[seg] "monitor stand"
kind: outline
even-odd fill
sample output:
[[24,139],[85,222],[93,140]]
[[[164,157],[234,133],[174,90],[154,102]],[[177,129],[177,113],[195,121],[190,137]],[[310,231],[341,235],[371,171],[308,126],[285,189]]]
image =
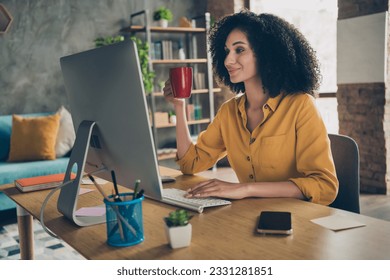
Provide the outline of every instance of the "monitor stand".
[[75,213],[77,206],[80,185],[82,180],[90,142],[91,136],[96,123],[93,121],[87,121],[85,120],[81,122],[77,131],[76,138],[69,161],[63,183],[71,181],[71,174],[74,167],[77,166],[77,171],[76,178],[69,184],[62,188],[59,197],[57,204],[57,208],[64,216],[80,226],[88,226],[103,223],[106,221],[106,216],[76,216]]

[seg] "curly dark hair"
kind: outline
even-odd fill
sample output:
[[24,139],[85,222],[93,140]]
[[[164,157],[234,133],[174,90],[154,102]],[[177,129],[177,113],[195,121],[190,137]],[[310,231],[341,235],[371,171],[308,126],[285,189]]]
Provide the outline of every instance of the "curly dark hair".
[[314,51],[306,39],[293,25],[282,19],[274,15],[268,14],[256,14],[247,10],[242,11],[225,17],[215,23],[210,30],[209,34],[210,48],[214,72],[218,80],[227,86],[235,93],[245,92],[244,82],[233,84],[226,68],[224,62],[226,56],[225,45],[226,40],[230,32],[234,29],[238,29],[246,34],[257,61],[257,68],[263,83],[264,88],[268,91],[270,97],[276,97],[282,92],[285,94],[292,94],[304,92],[315,96],[321,80],[319,65]]

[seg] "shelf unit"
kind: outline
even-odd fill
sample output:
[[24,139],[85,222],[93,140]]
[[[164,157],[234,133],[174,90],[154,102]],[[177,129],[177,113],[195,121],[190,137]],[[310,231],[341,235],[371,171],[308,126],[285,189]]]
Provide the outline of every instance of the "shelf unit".
[[[133,35],[142,33],[145,35],[145,39],[149,46],[149,58],[152,58],[152,43],[155,38],[159,36],[164,36],[169,38],[174,36],[186,41],[184,43],[187,59],[149,59],[149,69],[153,71],[160,69],[160,72],[165,70],[165,79],[169,76],[168,71],[168,67],[185,66],[189,66],[193,67],[194,73],[198,73],[200,66],[205,74],[205,88],[193,89],[192,92],[191,102],[200,103],[205,104],[205,98],[200,96],[208,95],[206,116],[200,119],[187,121],[193,135],[197,135],[202,130],[202,125],[206,125],[212,121],[214,117],[214,93],[220,92],[220,88],[213,88],[214,83],[212,73],[211,58],[208,49],[208,41],[206,37],[210,27],[210,14],[206,13],[200,17],[191,19],[196,22],[202,20],[204,27],[168,27],[150,26],[150,18],[148,10],[144,10],[130,15],[130,26],[120,30],[124,33]],[[156,125],[155,115],[156,109],[159,103],[164,102],[162,93],[156,91],[148,95],[148,102],[151,113],[151,123],[154,140],[157,152],[162,148],[159,139],[160,130],[168,129],[176,126],[172,123]],[[175,151],[168,154],[158,152],[158,159],[163,160],[175,157]],[[143,19],[144,25],[132,25],[136,17],[141,17],[141,22]],[[204,57],[200,57],[198,53],[200,46],[202,52]],[[199,39],[204,41],[203,45],[198,43]]]

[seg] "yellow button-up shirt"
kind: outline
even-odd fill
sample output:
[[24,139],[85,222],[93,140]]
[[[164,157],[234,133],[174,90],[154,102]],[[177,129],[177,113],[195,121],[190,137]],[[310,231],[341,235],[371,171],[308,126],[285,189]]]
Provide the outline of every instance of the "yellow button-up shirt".
[[275,98],[269,98],[267,102],[263,107],[264,118],[260,125],[254,129],[252,133],[247,129],[247,117],[245,109],[246,95],[242,94],[229,100],[222,105],[212,122],[205,131],[200,133],[196,144],[192,144],[184,156],[177,161],[183,174],[192,174],[209,169],[221,158],[227,154],[230,165],[235,172],[240,182],[270,182],[291,181],[295,183],[307,199],[315,203],[329,205],[335,198],[338,191],[338,182],[330,148],[330,143],[325,126],[319,112],[316,107],[314,98],[308,94],[280,95]]

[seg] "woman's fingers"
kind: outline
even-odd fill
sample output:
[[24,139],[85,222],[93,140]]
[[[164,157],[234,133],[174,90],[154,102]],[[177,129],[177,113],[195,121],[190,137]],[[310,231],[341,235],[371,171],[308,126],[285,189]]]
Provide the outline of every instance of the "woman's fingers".
[[213,179],[198,184],[194,186],[187,190],[187,197],[204,197],[216,195],[221,191],[221,189],[218,184],[222,182],[221,181],[214,179]]
[[186,197],[191,198],[199,198],[214,197],[218,197],[232,199],[240,199],[246,197],[245,191],[245,187],[238,183],[234,183],[222,181],[217,179],[213,179],[198,184],[188,189]]

